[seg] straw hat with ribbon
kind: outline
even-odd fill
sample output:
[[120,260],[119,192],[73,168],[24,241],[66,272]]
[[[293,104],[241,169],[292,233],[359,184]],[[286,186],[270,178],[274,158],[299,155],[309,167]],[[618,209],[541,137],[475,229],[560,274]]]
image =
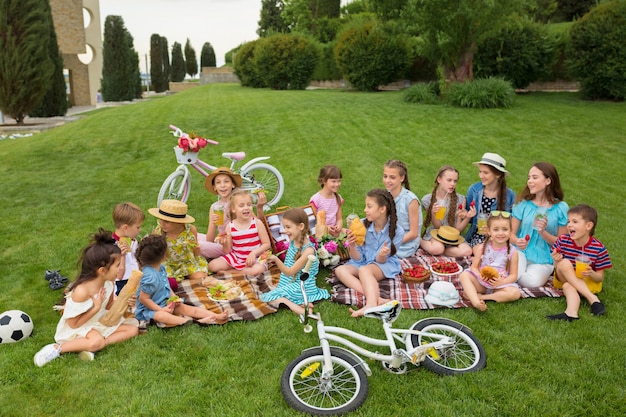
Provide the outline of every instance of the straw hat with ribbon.
[[191,223],[195,222],[195,219],[187,214],[188,207],[185,203],[178,200],[163,200],[160,204],[159,208],[151,208],[148,210],[150,214],[157,218],[174,223]]
[[458,245],[464,242],[465,240],[460,234],[459,230],[453,227],[449,226],[442,226],[438,229],[433,229],[431,232],[432,237],[437,240],[445,244],[452,245]]

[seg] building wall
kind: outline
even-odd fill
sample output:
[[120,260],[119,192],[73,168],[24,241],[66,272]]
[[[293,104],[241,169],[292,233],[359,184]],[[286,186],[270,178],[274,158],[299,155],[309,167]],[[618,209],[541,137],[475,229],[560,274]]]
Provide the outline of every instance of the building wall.
[[[102,33],[100,19],[99,0],[50,0],[54,24],[58,42],[64,61],[64,67],[70,72],[70,85],[71,89],[70,102],[74,106],[96,105],[96,95],[99,89],[102,69]],[[77,55],[86,53],[88,47],[93,54],[92,60],[86,65],[79,60]],[[89,24],[86,28],[83,16],[83,8],[89,13],[90,19]]]

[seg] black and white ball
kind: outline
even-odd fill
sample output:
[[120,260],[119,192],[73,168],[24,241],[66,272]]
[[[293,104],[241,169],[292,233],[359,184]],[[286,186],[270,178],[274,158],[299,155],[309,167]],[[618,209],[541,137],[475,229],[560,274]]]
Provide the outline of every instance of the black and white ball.
[[10,310],[0,314],[0,343],[12,343],[17,342],[30,336],[33,330],[33,323],[31,317],[23,311],[17,310]]

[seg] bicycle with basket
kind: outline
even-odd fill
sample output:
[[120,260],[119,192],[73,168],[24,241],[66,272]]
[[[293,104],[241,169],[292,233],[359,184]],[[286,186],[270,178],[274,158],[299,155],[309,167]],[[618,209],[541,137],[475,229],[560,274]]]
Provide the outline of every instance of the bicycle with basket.
[[[423,365],[427,369],[440,375],[456,375],[480,370],[486,366],[486,355],[483,347],[468,327],[453,320],[435,317],[419,320],[408,329],[392,328],[401,311],[400,303],[394,300],[382,305],[365,310],[364,317],[380,319],[385,335],[384,339],[373,338],[342,327],[329,326],[324,323],[320,313],[306,312],[298,316],[307,334],[314,329],[308,322],[309,318],[316,322],[319,345],[305,350],[288,364],[281,377],[281,391],[287,403],[296,410],[314,415],[338,415],[353,411],[365,402],[369,391],[368,376],[372,374],[370,367],[359,355],[381,362],[383,369],[396,374],[406,373],[410,367]],[[308,270],[315,257],[311,255],[301,275],[301,289],[304,299],[303,307],[308,305],[304,282],[309,277]],[[377,347],[385,347],[386,354],[357,345],[354,341]],[[332,345],[331,342],[345,347]]]
[[[166,178],[161,187],[158,195],[157,206],[165,199],[174,199],[186,202],[191,190],[191,175],[190,166],[205,177],[218,167],[197,158],[201,147],[194,147],[195,151],[190,149],[186,150],[180,146],[181,138],[187,141],[201,139],[204,146],[209,144],[218,146],[219,142],[209,139],[193,137],[174,125],[170,125],[171,133],[179,139],[179,145],[175,146],[174,150],[179,166]],[[254,158],[237,169],[236,165],[246,157],[245,152],[226,152],[221,155],[230,161],[229,168],[234,172],[240,175],[242,179],[242,188],[255,194],[262,191],[266,194],[267,200],[266,209],[278,203],[284,192],[284,181],[280,171],[270,164],[260,162],[271,158],[264,156]]]

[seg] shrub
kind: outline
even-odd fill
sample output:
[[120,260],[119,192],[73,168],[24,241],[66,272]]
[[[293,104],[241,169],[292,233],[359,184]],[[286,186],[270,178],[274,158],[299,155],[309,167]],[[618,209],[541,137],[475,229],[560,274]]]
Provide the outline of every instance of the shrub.
[[318,61],[318,52],[314,43],[310,40],[301,35],[287,34],[277,34],[265,38],[258,44],[255,50],[255,61],[257,70],[266,85],[275,90],[301,90],[306,88],[310,83],[314,69]]
[[439,92],[439,83],[435,82],[431,82],[427,83],[418,83],[403,91],[403,97],[404,101],[413,103],[428,104],[436,104],[440,103]]
[[255,56],[256,46],[264,39],[258,39],[256,40],[245,43],[239,47],[235,54],[233,65],[235,75],[239,78],[242,86],[257,88],[267,87],[264,81],[260,76],[257,70]]
[[482,79],[479,78],[469,82],[450,84],[445,93],[445,98],[448,103],[457,107],[478,108],[508,108],[513,105],[515,94],[514,89],[510,82],[498,77],[490,77]]
[[572,26],[570,48],[568,54],[570,61],[570,68],[575,77],[580,81],[583,97],[589,99],[616,99],[623,100],[626,96],[626,42],[626,1],[618,0],[600,4],[592,10]]
[[320,81],[327,80],[338,80],[342,78],[341,74],[335,60],[334,49],[336,43],[334,42],[324,44],[318,44],[319,58],[318,62],[313,72],[312,79]]
[[474,58],[474,73],[478,77],[500,76],[510,81],[515,88],[526,88],[530,83],[542,78],[548,78],[556,61],[557,45],[557,38],[550,35],[544,25],[526,21],[518,25],[512,25],[495,32],[478,44],[476,56]]
[[335,50],[335,56],[337,64],[344,78],[360,91],[374,91],[380,86],[395,81],[404,74],[410,63],[410,51],[405,38],[399,35],[389,35],[380,24],[372,20],[363,22],[357,20],[348,25],[340,35]]

